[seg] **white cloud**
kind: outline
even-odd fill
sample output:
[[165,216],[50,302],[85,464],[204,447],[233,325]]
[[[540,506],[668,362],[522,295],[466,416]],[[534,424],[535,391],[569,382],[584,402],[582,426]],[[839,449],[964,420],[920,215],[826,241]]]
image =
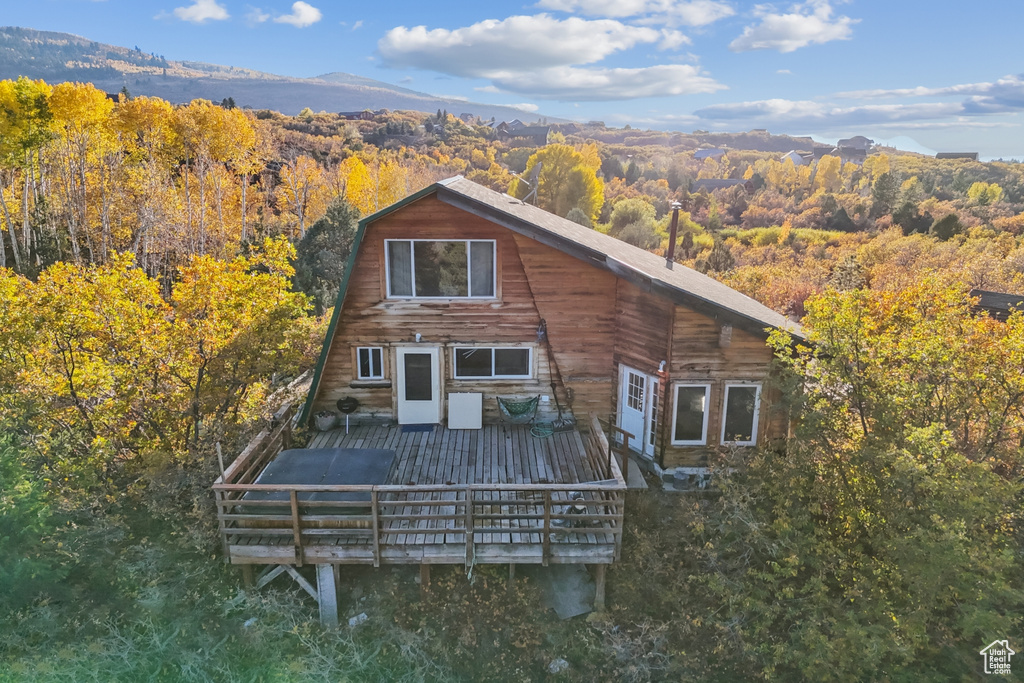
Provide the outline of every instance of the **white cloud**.
[[1024,75],[1008,75],[993,83],[983,82],[940,87],[919,87],[899,89],[880,89],[837,93],[837,97],[853,99],[899,98],[967,96],[963,103],[964,112],[970,115],[1014,112],[1024,110]]
[[602,101],[708,93],[726,88],[701,72],[699,68],[689,65],[658,65],[644,68],[579,68],[565,66],[521,72],[494,73],[489,76],[495,85],[503,91],[527,94],[540,99],[567,101]]
[[628,25],[611,19],[589,20],[576,17],[557,19],[545,14],[533,16],[516,16],[501,20],[489,20],[454,30],[398,27],[388,32],[377,44],[385,65],[427,69],[454,76],[487,79],[491,85],[476,88],[484,92],[514,92],[538,98],[571,101],[617,100],[644,97],[713,92],[725,88],[696,66],[671,64],[636,68],[580,68],[641,44],[655,44],[661,49],[672,49],[688,42],[687,37],[675,30]]
[[285,23],[300,28],[307,27],[321,20],[322,14],[320,10],[305,2],[300,0],[292,4],[292,13],[279,16],[273,20],[277,23]]
[[250,25],[250,26],[266,22],[271,18],[271,15],[259,8],[250,8],[246,15],[246,23]]
[[600,17],[616,18],[639,17],[642,21],[670,25],[703,26],[735,14],[735,10],[728,4],[714,0],[540,0],[536,6],[547,9]]
[[663,36],[655,29],[627,25],[613,20],[586,20],[575,17],[561,20],[542,14],[534,16],[515,16],[500,20],[486,20],[464,28],[428,30],[425,26],[408,27],[400,26],[388,31],[378,44],[378,49],[385,62],[391,66],[421,68],[464,77],[487,77],[495,71],[529,71],[543,68],[596,62],[616,52],[631,48],[638,44],[655,43]]
[[357,20],[352,26],[352,30],[354,31],[362,27],[364,23],[363,20]]
[[518,110],[530,113],[533,113],[539,110],[540,107],[538,105],[530,103],[521,103],[517,104],[507,105]]
[[809,0],[791,7],[791,12],[783,14],[776,13],[770,5],[759,5],[755,7],[755,15],[761,19],[759,25],[746,27],[741,35],[730,43],[729,47],[734,53],[762,49],[771,49],[787,53],[812,44],[822,44],[835,40],[849,40],[852,34],[852,26],[860,21],[844,16],[832,17],[832,8],[828,0]]
[[729,125],[739,122],[754,122],[770,126],[810,129],[832,129],[839,127],[875,125],[945,119],[963,113],[963,107],[956,103],[927,103],[880,105],[863,105],[848,107],[839,107],[826,103],[814,101],[797,101],[781,99],[766,100],[715,105],[697,110],[694,114],[706,121]]
[[172,12],[173,16],[181,20],[199,24],[204,23],[209,20],[225,20],[231,17],[224,6],[220,5],[216,0],[194,0],[193,4],[188,6],[175,8]]
[[986,92],[994,85],[990,83],[976,83],[934,88],[920,86],[912,88],[894,89],[877,89],[841,92],[836,94],[836,97],[847,99],[869,99],[915,97],[927,97],[968,94],[978,94]]
[[683,45],[688,45],[691,41],[687,36],[676,30],[662,29],[662,38],[658,45],[659,49],[666,50],[673,50],[677,49]]
[[784,75],[791,75],[792,71],[788,69],[780,69],[776,71],[776,73]]

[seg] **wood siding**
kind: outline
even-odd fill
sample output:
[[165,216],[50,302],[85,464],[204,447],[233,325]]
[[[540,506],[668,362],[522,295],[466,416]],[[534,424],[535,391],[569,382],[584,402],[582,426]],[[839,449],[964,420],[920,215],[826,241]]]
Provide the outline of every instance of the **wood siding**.
[[[527,397],[552,394],[550,370],[559,370],[583,401],[574,407],[584,415],[596,401],[607,414],[613,332],[611,309],[615,278],[564,254],[427,196],[368,225],[351,278],[344,306],[324,369],[314,410],[332,410],[337,399],[350,395],[361,401],[357,415],[394,420],[394,346],[415,344],[415,334],[422,334],[421,346],[442,346],[442,397],[452,391],[484,392],[484,421],[497,420],[496,396]],[[495,300],[388,300],[385,295],[384,239],[492,239],[496,241],[498,296]],[[453,380],[451,348],[458,345],[531,346],[534,351],[534,378],[525,380]],[[355,348],[359,346],[384,346],[386,382],[377,387],[355,381]],[[537,329],[542,316],[547,318],[555,360],[550,364],[545,343],[538,343]],[[520,257],[519,242],[526,244],[527,258],[538,261],[531,268],[532,290]],[[555,413],[555,400],[542,406],[542,414],[550,419]],[[603,298],[606,313],[598,316],[592,303]],[[593,330],[603,327],[600,344],[593,344]],[[559,398],[564,405],[568,394],[559,386]],[[551,277],[554,281],[542,286],[536,281]]]
[[[547,323],[548,335],[557,368],[553,368],[554,374],[560,373],[564,384],[572,393],[571,407],[578,415],[593,412],[603,416],[610,413],[615,386],[614,353],[616,335],[615,298],[617,278],[613,275],[524,236],[516,235],[515,238],[538,312]],[[568,400],[566,396],[560,395],[560,400]]]
[[[496,397],[528,397],[554,394],[563,407],[569,405],[577,416],[592,412],[607,417],[617,410],[619,368],[622,364],[656,377],[662,360],[669,361],[660,378],[656,457],[664,467],[705,465],[708,453],[718,447],[726,382],[762,382],[758,443],[785,436],[786,421],[773,411],[777,402],[765,383],[772,355],[763,337],[734,327],[728,345],[720,345],[721,325],[719,321],[643,289],[591,264],[428,196],[367,225],[314,404],[314,410],[333,410],[338,399],[350,395],[361,401],[357,416],[391,420],[395,419],[395,347],[416,345],[441,347],[442,416],[446,416],[446,397],[449,392],[483,392],[485,423],[498,420]],[[496,241],[496,298],[492,300],[387,300],[383,246],[386,239],[488,239]],[[454,380],[452,347],[462,345],[524,346],[533,349],[533,378],[521,380]],[[675,447],[670,444],[675,383],[711,383],[707,446]],[[374,383],[356,381],[356,347],[360,346],[383,346],[385,381]],[[542,420],[555,416],[556,402],[542,403]],[[541,319],[547,323],[548,344],[536,336]]]
[[[720,345],[721,324],[712,318],[682,306],[676,306],[672,334],[672,356],[662,404],[668,408],[664,413],[664,421],[660,430],[662,459],[664,468],[704,466],[711,451],[720,446],[725,384],[737,382],[756,382],[762,385],[758,425],[758,444],[785,436],[785,420],[779,415],[777,398],[766,384],[773,355],[763,336],[755,335],[737,328],[732,329],[728,346]],[[678,383],[710,384],[707,446],[671,446],[671,428],[675,408],[673,387]]]

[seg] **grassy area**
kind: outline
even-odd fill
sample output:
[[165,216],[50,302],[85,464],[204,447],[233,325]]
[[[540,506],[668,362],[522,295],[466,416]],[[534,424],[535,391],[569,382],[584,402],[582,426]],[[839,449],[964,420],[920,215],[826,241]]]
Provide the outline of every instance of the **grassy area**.
[[[429,590],[420,591],[417,567],[343,568],[340,601],[343,627],[329,631],[318,626],[315,602],[282,577],[260,591],[243,591],[239,570],[223,564],[212,526],[213,510],[197,509],[174,516],[169,509],[155,512],[151,503],[124,508],[119,516],[93,520],[88,532],[76,534],[78,545],[67,552],[77,558],[63,587],[0,620],[0,681],[421,681],[648,680],[661,678],[671,660],[667,647],[668,624],[647,614],[658,611],[654,581],[664,568],[652,573],[651,559],[669,555],[653,548],[669,539],[669,516],[677,500],[655,492],[630,495],[623,562],[609,571],[609,613],[564,621],[542,606],[539,588],[521,576],[509,585],[506,566],[477,566],[471,582],[462,567],[435,567]],[[548,664],[560,658],[569,662],[569,669],[552,676]],[[370,619],[356,628],[347,627],[347,617],[366,612]]]

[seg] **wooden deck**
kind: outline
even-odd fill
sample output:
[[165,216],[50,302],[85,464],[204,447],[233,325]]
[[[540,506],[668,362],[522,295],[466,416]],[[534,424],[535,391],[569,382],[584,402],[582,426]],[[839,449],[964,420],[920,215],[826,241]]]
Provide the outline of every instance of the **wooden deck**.
[[[354,426],[347,435],[343,429],[317,434],[307,447],[380,448],[396,451],[396,463],[386,484],[373,486],[261,485],[252,483],[269,461],[290,442],[289,415],[282,415],[276,427],[257,438],[213,485],[226,560],[234,565],[383,564],[569,563],[608,564],[619,558],[626,483],[595,417],[585,430],[536,437],[528,427],[485,426],[482,430],[450,430],[437,426],[430,432],[404,432],[399,426]],[[306,492],[359,491],[368,494],[367,502],[311,502],[301,499]],[[247,491],[286,491],[288,502],[242,500]]]
[[583,438],[579,431],[556,433],[543,439],[532,435],[529,426],[486,425],[480,430],[449,430],[439,425],[430,432],[403,432],[400,426],[354,426],[347,435],[343,428],[319,433],[308,443],[308,448],[370,448],[394,450],[397,456],[396,465],[387,483],[395,485],[514,484],[587,483],[605,479],[602,468],[589,459]]

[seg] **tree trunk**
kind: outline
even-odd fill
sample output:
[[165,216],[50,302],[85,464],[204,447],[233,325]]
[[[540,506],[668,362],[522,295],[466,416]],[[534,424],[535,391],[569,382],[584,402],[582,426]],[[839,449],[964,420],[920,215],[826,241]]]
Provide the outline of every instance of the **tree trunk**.
[[[15,265],[15,270],[20,272],[21,269],[16,230],[10,215],[4,195],[3,190],[3,183],[0,179],[0,203],[10,236],[13,256]],[[0,254],[3,250],[3,238],[2,231],[0,231]],[[0,258],[0,265],[6,266],[6,254]]]
[[246,173],[242,175],[241,198],[241,236],[240,240],[243,244],[247,238],[247,225],[246,221],[247,205],[247,190],[249,175],[250,174]]

